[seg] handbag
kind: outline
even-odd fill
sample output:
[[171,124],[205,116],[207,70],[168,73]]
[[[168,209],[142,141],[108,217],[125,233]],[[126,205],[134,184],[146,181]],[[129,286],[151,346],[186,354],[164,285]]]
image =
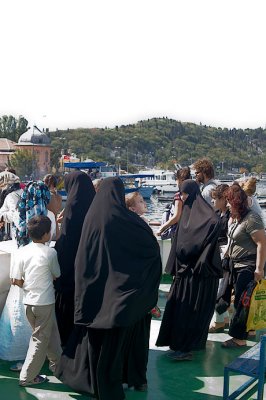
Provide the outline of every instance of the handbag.
[[266,328],[266,280],[263,279],[259,282],[258,282],[252,294],[251,298],[249,311],[246,330],[258,330]]

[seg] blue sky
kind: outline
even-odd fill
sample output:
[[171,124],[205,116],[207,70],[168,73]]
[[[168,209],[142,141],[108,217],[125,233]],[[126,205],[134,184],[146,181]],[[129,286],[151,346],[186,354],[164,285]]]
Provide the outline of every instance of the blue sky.
[[264,1],[228,0],[93,0],[2,0],[1,5],[1,67],[0,114],[22,115],[42,128],[47,126],[51,129],[73,127],[115,126],[153,117],[167,116],[179,120],[224,127],[254,128],[266,125],[265,100],[266,87],[265,26]]

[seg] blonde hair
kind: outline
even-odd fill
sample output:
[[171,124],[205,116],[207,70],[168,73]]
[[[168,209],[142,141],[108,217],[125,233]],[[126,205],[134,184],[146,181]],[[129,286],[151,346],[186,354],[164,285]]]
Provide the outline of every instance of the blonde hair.
[[98,191],[103,180],[103,178],[97,178],[99,179],[94,179],[92,182],[95,190],[96,192]]
[[241,185],[242,188],[248,196],[251,196],[255,194],[256,190],[256,183],[257,181],[255,177],[252,177],[248,179]]
[[136,198],[139,196],[142,196],[136,191],[131,193],[130,193],[125,196],[125,200],[126,206],[129,210],[130,207],[134,207],[135,205]]

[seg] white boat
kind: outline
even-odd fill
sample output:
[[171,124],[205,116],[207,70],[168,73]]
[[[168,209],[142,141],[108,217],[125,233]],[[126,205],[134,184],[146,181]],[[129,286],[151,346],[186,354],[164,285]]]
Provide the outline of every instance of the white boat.
[[258,202],[261,208],[262,207],[266,207],[266,195],[258,195],[257,198]]
[[145,181],[146,181],[147,178],[152,178],[153,176],[154,175],[140,174],[123,174],[118,176],[123,180],[123,182],[125,187],[125,193],[129,193],[132,192],[137,191],[141,194],[144,199],[150,199],[151,195],[152,194],[154,190],[154,186],[146,185]]
[[264,173],[262,173],[259,177],[258,179],[260,183],[266,183],[266,174]]
[[[165,170],[153,169],[151,170],[142,170],[138,173],[140,176],[149,174],[150,175],[154,175],[154,177],[149,177],[145,178],[145,186],[154,186],[156,191],[162,193],[170,192],[174,194],[177,190],[177,186],[175,178],[174,173],[173,171]],[[142,179],[142,184],[144,184],[144,182]]]

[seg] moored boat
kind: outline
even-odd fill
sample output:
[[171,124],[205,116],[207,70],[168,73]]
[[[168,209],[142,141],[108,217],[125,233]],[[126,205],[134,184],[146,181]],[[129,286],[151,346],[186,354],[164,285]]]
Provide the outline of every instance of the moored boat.
[[[77,169],[86,171],[90,175],[92,180],[99,178],[105,178],[109,177],[118,176],[123,180],[125,187],[125,194],[137,191],[141,194],[144,199],[149,199],[154,190],[155,186],[146,184],[146,179],[154,178],[154,174],[127,174],[119,175],[116,167],[103,162],[86,161],[84,162],[68,162],[64,163],[65,169]],[[65,201],[67,197],[67,192],[63,188],[58,190],[58,192],[62,197],[63,201]],[[145,181],[142,180],[145,178]]]
[[151,178],[155,175],[149,174],[124,174],[119,176],[122,180],[124,182],[125,190],[126,193],[137,191],[141,194],[144,199],[150,199],[151,196],[154,190],[155,186],[151,185],[146,185],[146,180],[147,178]]
[[147,175],[153,175],[153,177],[149,177],[145,179],[145,185],[148,186],[154,186],[157,192],[164,193],[169,192],[174,193],[177,191],[177,187],[175,178],[174,173],[173,171],[165,170],[153,169],[151,170],[143,170],[139,171],[139,175],[142,176],[149,174]]
[[260,195],[258,196],[257,197],[258,202],[260,206],[261,207],[266,207],[266,195]]

